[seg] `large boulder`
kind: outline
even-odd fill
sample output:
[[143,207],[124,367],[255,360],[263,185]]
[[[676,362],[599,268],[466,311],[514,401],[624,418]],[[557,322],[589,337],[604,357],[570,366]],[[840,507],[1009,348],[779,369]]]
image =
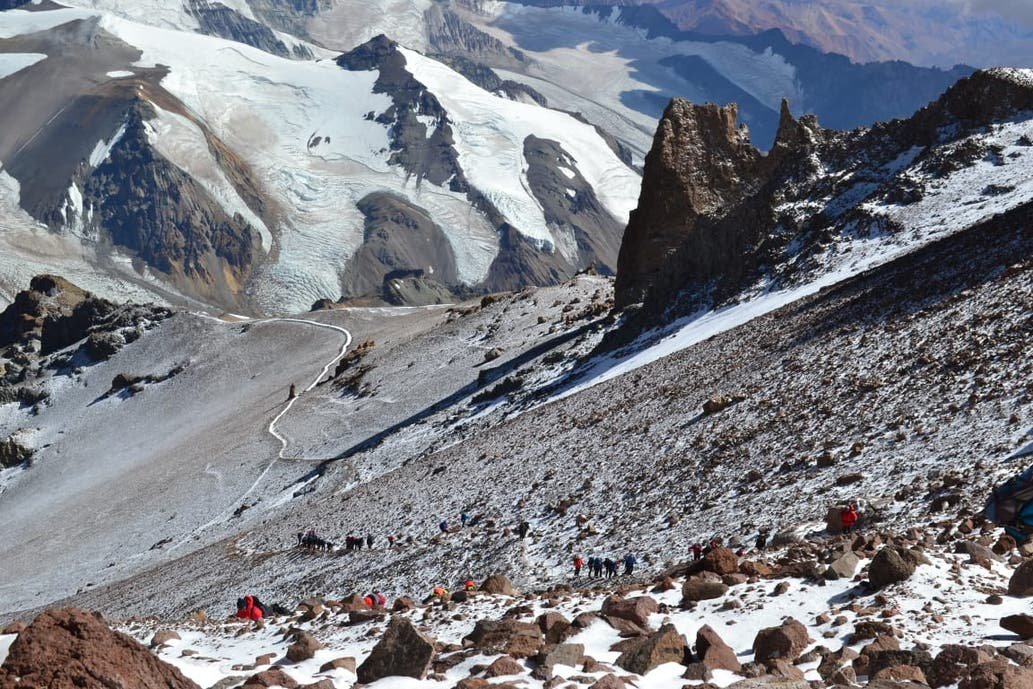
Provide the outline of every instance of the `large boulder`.
[[271,668],[258,673],[247,678],[240,689],[268,689],[274,687],[285,689],[296,689],[300,686],[298,682],[288,675],[280,668]]
[[519,595],[519,591],[514,588],[511,581],[505,576],[500,574],[493,574],[486,579],[483,583],[480,590],[484,592],[492,594],[505,595],[515,597]]
[[630,599],[626,599],[618,595],[610,595],[604,601],[600,612],[606,617],[614,617],[630,621],[642,628],[647,628],[650,615],[658,611],[658,605],[655,599],[649,596],[640,596]]
[[706,669],[711,671],[719,669],[726,670],[737,673],[741,670],[741,665],[733,649],[724,642],[714,629],[705,624],[697,633],[696,642],[696,655],[699,661]]
[[629,672],[643,675],[659,665],[670,662],[683,663],[688,662],[690,654],[686,640],[671,623],[662,626],[660,630],[640,642],[633,648],[623,652],[616,660],[617,665]]
[[392,618],[385,632],[365,661],[358,667],[356,672],[359,682],[365,684],[373,683],[385,677],[396,676],[409,677],[421,680],[426,677],[431,667],[435,651],[434,642],[416,629],[408,619],[400,616]]
[[683,605],[687,603],[719,598],[725,595],[729,589],[728,585],[720,581],[712,581],[700,578],[694,577],[685,581],[682,587],[682,601]]
[[552,679],[553,669],[556,665],[563,665],[569,667],[576,668],[584,662],[585,654],[585,648],[583,644],[562,643],[544,647],[537,657],[538,666],[535,671],[536,676],[544,680]]
[[712,549],[712,550],[704,556],[702,568],[706,571],[708,571],[721,575],[733,574],[739,571],[739,563],[738,558],[732,550],[722,547]]
[[779,659],[796,660],[811,642],[806,629],[803,624],[792,618],[788,618],[780,626],[761,629],[756,636],[753,645],[756,661],[763,662]]
[[1019,565],[1009,580],[1008,591],[1009,595],[1020,596],[1028,596],[1033,595],[1033,559],[1027,559]]
[[513,619],[496,620],[481,620],[476,623],[472,632],[463,639],[464,643],[488,654],[507,654],[517,658],[527,658],[538,655],[546,643],[538,624],[521,622]]
[[1023,639],[1033,639],[1033,616],[1023,613],[1011,615],[1001,618],[1000,623],[1001,627],[1018,635]]
[[99,615],[75,608],[48,610],[38,616],[14,641],[0,670],[0,689],[125,689],[200,689],[177,669],[161,661],[145,647],[128,636],[111,630]]
[[880,588],[907,580],[915,572],[917,565],[917,559],[906,549],[894,546],[886,546],[876,554],[869,568],[869,580],[873,586]]
[[852,551],[848,551],[833,561],[825,572],[825,578],[830,580],[843,579],[849,579],[853,577],[857,571],[860,565],[860,558]]
[[291,661],[296,663],[311,659],[322,646],[318,640],[308,632],[302,632],[297,635],[294,642],[287,649],[286,654],[286,658]]

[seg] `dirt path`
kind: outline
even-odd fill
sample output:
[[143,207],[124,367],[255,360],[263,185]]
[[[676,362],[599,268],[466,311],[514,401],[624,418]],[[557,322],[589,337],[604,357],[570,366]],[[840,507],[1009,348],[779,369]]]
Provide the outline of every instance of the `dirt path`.
[[180,541],[169,549],[172,550],[180,547],[196,537],[200,533],[209,528],[230,518],[233,514],[259,486],[277,462],[287,459],[285,455],[290,441],[276,429],[277,423],[290,411],[301,396],[315,388],[318,384],[344,356],[353,339],[351,333],[343,327],[297,318],[273,318],[254,322],[259,324],[280,322],[291,323],[337,331],[344,336],[344,341],[334,357],[328,361],[319,373],[303,391],[287,401],[283,409],[271,420],[266,429],[280,444],[280,449],[248,489],[234,500],[230,505],[208,522],[193,530]]

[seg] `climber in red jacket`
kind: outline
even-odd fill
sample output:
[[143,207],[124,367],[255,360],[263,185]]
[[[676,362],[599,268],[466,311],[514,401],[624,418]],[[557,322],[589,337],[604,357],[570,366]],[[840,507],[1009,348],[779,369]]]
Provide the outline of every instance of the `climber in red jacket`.
[[237,606],[236,617],[241,619],[260,620],[263,618],[263,608],[258,604],[256,604],[256,600],[252,595],[247,595],[242,599],[238,599]]
[[846,509],[841,512],[841,521],[844,533],[850,533],[854,528],[858,520],[859,516],[855,506],[851,502]]

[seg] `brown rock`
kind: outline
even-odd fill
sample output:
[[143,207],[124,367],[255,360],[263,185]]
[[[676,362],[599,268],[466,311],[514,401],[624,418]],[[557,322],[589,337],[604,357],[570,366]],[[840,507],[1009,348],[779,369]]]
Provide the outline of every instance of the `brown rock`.
[[501,595],[505,595],[514,597],[519,596],[519,592],[513,586],[511,582],[506,576],[499,574],[493,574],[486,579],[483,583],[480,590],[487,593]]
[[25,623],[19,621],[15,621],[8,624],[0,630],[0,634],[5,635],[20,634],[26,627]]
[[246,679],[241,689],[253,689],[275,687],[282,687],[285,689],[297,689],[300,685],[280,668],[272,668],[256,674]]
[[917,563],[913,555],[905,549],[894,546],[887,546],[878,552],[869,567],[869,580],[873,586],[880,588],[906,580],[914,573]]
[[1033,616],[1023,613],[1006,616],[1000,620],[1000,626],[1005,629],[1014,633],[1024,640],[1033,638]]
[[741,670],[741,665],[733,649],[725,643],[717,633],[709,625],[705,625],[697,631],[696,644],[696,655],[701,663],[709,670],[722,669],[737,673]]
[[679,634],[673,625],[666,624],[657,632],[651,635],[637,647],[621,654],[616,661],[616,665],[630,672],[643,675],[663,663],[672,662],[684,663],[688,650],[687,644],[683,636]]
[[287,649],[286,654],[286,658],[291,661],[296,663],[311,659],[322,646],[318,640],[308,632],[300,632],[296,637],[294,642]]
[[629,599],[625,599],[617,595],[611,595],[604,600],[601,610],[602,615],[606,617],[614,617],[630,621],[642,628],[648,628],[649,616],[658,611],[658,604],[651,596],[640,596]]
[[719,575],[733,574],[739,571],[739,562],[737,557],[734,552],[727,548],[721,547],[712,549],[704,558],[702,568],[707,571],[713,572]]
[[880,651],[895,650],[900,650],[899,642],[894,636],[882,634],[870,643],[864,646],[859,653],[862,655],[870,655]]
[[327,662],[322,665],[319,670],[321,672],[328,672],[337,669],[342,669],[352,673],[356,673],[356,659],[353,657],[341,657]]
[[801,623],[790,617],[781,626],[762,629],[756,636],[753,645],[756,660],[760,662],[782,658],[795,660],[811,642],[806,629]]
[[395,676],[411,677],[420,680],[424,679],[429,671],[434,657],[435,649],[433,641],[422,634],[405,617],[395,616],[391,620],[384,634],[366,659],[357,669],[358,682],[366,684],[372,683],[384,677]]
[[585,649],[583,644],[555,644],[544,648],[537,657],[536,676],[541,679],[550,679],[552,675],[552,669],[557,665],[562,665],[570,667],[576,667],[584,662]]
[[412,610],[416,608],[416,604],[411,597],[403,596],[396,599],[393,604],[391,609],[395,612],[400,612]]
[[697,577],[692,577],[684,582],[682,589],[683,606],[686,602],[695,602],[699,601],[719,598],[726,594],[729,588],[728,585],[721,582],[708,581]]
[[177,632],[169,630],[159,630],[154,633],[149,643],[149,644],[152,649],[159,648],[174,640],[181,640],[180,636]]
[[1017,568],[1010,578],[1008,588],[1008,594],[1015,596],[1026,596],[1033,595],[1033,559],[1027,559]]
[[909,665],[899,665],[878,670],[872,677],[872,679],[879,679],[901,681],[910,681],[922,684],[928,684],[925,675],[921,669],[917,667]]
[[145,647],[128,636],[111,630],[98,615],[74,608],[47,610],[23,630],[11,645],[8,655],[0,670],[0,686],[4,689],[38,687],[48,689],[150,689],[154,687],[165,689],[199,689],[196,684],[184,677],[179,670],[161,661]]
[[535,656],[544,646],[544,638],[537,624],[521,622],[511,619],[504,619],[499,621],[483,620],[477,622],[472,632],[463,640],[479,650],[492,654],[508,654],[516,658],[526,658]]
[[518,675],[523,673],[525,669],[523,665],[511,657],[507,656],[502,656],[495,660],[485,671],[485,676],[489,678],[511,675]]
[[613,674],[607,674],[591,685],[588,689],[625,689],[626,685],[623,680]]

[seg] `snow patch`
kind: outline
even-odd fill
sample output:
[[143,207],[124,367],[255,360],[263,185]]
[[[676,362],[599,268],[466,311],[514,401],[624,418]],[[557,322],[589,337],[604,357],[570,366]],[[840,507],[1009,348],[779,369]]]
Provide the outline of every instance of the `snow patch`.
[[95,146],[89,157],[89,164],[91,168],[97,168],[108,159],[111,151],[124,135],[126,128],[126,124],[124,123],[108,141],[101,140]]
[[135,73],[131,71],[125,70],[114,70],[116,71],[111,71],[106,74],[107,77],[115,79],[131,77],[135,75]]
[[47,55],[35,53],[0,53],[0,80],[5,78],[34,65],[47,58]]

